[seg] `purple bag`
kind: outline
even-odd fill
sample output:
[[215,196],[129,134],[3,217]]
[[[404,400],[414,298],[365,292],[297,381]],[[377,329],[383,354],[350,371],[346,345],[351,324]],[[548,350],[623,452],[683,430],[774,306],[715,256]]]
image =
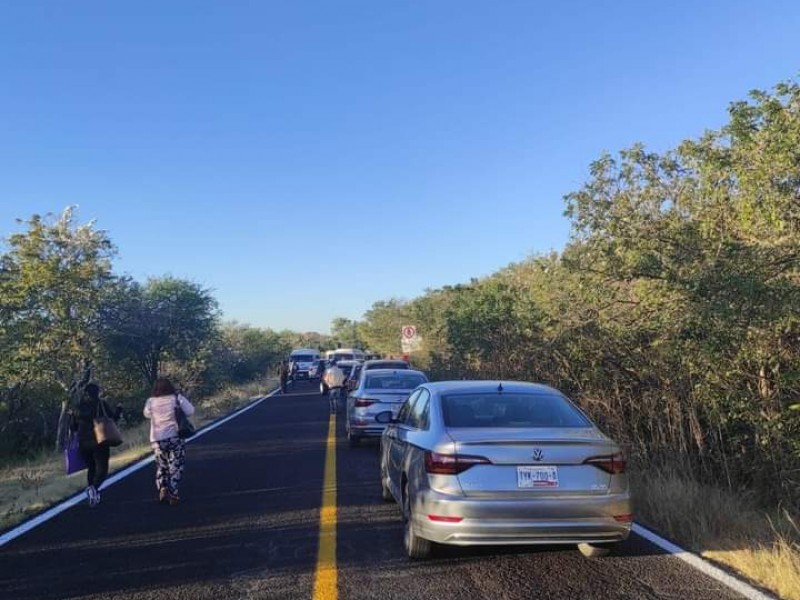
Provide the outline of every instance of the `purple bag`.
[[79,441],[77,433],[72,433],[69,438],[65,451],[64,449],[66,473],[67,475],[86,469],[86,465],[80,452],[79,447]]

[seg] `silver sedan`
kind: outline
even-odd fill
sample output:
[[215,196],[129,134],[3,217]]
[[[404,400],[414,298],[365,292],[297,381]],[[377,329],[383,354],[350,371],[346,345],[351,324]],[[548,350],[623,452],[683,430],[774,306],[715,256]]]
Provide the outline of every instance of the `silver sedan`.
[[456,381],[425,384],[414,390],[395,419],[386,411],[376,419],[389,423],[381,438],[380,475],[384,500],[395,500],[401,507],[405,525],[404,545],[409,558],[428,557],[433,543],[457,545],[576,544],[585,556],[606,555],[614,543],[627,539],[633,521],[625,457],[620,447],[595,427],[588,417],[557,390],[540,384],[491,381]]
[[387,423],[375,421],[375,416],[382,413],[392,416],[396,416],[409,395],[418,385],[429,381],[422,371],[407,369],[373,369],[369,370],[365,367],[360,374],[356,388],[348,395],[346,427],[347,435],[350,445],[357,445],[363,437],[380,437]]

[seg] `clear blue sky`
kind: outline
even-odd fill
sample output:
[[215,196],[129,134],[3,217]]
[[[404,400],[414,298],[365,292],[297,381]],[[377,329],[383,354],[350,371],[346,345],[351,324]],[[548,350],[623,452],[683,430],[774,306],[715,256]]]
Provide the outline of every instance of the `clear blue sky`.
[[120,248],[116,269],[141,279],[166,273],[195,280],[213,289],[227,318],[262,326],[325,331],[335,315],[357,318],[375,301],[392,297],[413,298],[427,288],[467,281],[535,253],[562,248],[570,235],[561,197],[585,181],[588,164],[604,150],[616,151],[638,140],[659,151],[724,123],[729,102],[798,74],[800,59],[800,2],[489,1],[183,2],[5,2],[0,10],[0,236],[15,231],[14,219],[78,204],[80,220],[96,219]]

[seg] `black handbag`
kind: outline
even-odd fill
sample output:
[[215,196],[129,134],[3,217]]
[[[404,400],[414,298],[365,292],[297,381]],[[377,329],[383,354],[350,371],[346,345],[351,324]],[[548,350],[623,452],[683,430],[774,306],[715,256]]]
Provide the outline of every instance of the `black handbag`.
[[178,395],[176,394],[175,398],[176,402],[175,407],[175,417],[178,428],[178,437],[181,439],[185,439],[191,437],[195,432],[195,428],[194,426],[186,415],[181,407]]

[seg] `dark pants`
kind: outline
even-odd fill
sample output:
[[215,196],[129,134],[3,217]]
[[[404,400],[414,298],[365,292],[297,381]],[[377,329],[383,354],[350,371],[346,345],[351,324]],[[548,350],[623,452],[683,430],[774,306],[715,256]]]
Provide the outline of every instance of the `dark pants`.
[[286,393],[287,389],[287,377],[281,377],[280,380],[281,389],[282,393]]
[[80,447],[80,452],[87,466],[87,485],[92,486],[98,489],[108,475],[109,466],[110,448],[106,443],[102,445],[96,445],[90,448]]

